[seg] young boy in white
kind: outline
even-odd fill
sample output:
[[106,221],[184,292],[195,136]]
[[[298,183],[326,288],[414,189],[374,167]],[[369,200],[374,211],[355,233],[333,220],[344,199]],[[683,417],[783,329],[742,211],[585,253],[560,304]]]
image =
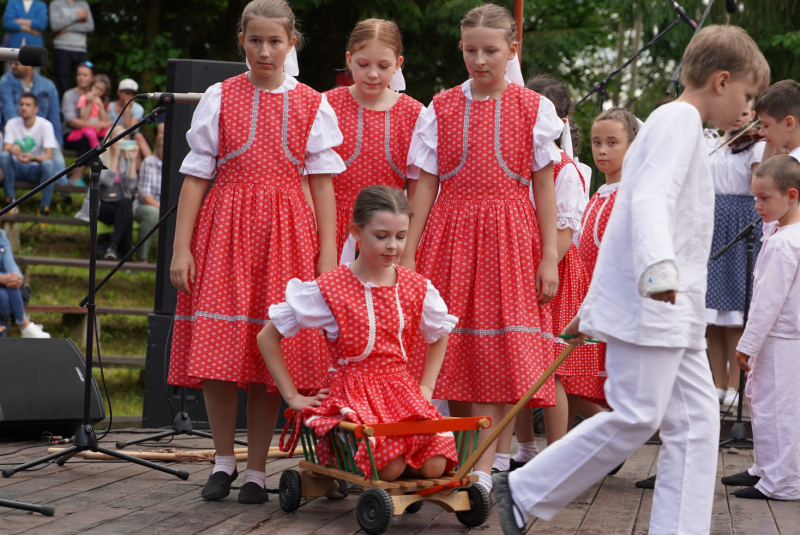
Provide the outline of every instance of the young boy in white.
[[676,102],[660,107],[651,115],[626,154],[622,172],[623,180],[600,249],[592,284],[577,317],[565,328],[565,334],[596,336],[607,343],[607,367],[606,398],[615,411],[600,413],[583,423],[516,472],[495,475],[494,488],[500,522],[506,534],[520,534],[530,515],[547,520],[633,453],[659,429],[662,442],[649,534],[698,534],[709,533],[716,471],[719,434],[718,400],[705,353],[705,300],[707,264],[710,252],[714,212],[714,189],[702,124],[706,121],[728,130],[769,81],[769,67],[754,41],[740,27],[708,26],[696,34],[685,51],[681,77],[686,89]]
[[775,83],[762,93],[758,98],[755,109],[761,123],[760,133],[764,136],[769,148],[764,154],[763,162],[778,150],[786,149],[789,155],[800,162],[800,83],[787,79]]
[[755,477],[756,485],[736,490],[733,495],[741,498],[791,500],[800,498],[800,369],[800,277],[797,272],[800,265],[800,210],[797,205],[800,188],[800,162],[783,154],[769,159],[757,169],[752,184],[756,209],[764,222],[761,252],[755,265],[753,298],[749,311],[749,319],[737,349],[737,364],[749,374],[745,390],[751,413],[756,463],[748,472]]

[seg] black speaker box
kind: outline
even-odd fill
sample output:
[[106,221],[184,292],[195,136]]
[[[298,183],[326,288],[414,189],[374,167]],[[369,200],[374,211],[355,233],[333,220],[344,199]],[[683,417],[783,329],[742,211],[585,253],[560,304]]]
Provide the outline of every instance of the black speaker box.
[[[85,359],[71,339],[40,339],[0,338],[0,438],[23,437],[39,437],[45,432],[63,436],[72,436],[83,422],[85,375]],[[95,424],[105,418],[105,414],[100,391],[93,377],[90,377],[90,421]]]

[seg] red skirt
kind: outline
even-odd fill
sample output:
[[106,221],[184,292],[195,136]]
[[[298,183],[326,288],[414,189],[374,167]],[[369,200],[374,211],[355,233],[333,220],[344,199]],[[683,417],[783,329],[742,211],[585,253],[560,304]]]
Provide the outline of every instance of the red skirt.
[[599,370],[597,375],[593,376],[560,376],[561,382],[567,394],[574,394],[599,405],[608,406],[605,395],[604,388],[607,376],[605,365],[605,360],[606,344],[600,341],[596,346],[599,357]]
[[[316,436],[322,436],[342,420],[360,424],[390,423],[408,421],[439,420],[443,417],[423,396],[417,385],[405,370],[395,373],[385,374],[361,372],[334,372],[329,374],[327,384],[331,391],[319,407],[308,407],[303,410],[305,425],[314,430]],[[376,468],[379,470],[395,457],[402,456],[410,467],[418,468],[429,458],[436,455],[443,455],[448,459],[446,471],[450,471],[458,462],[453,433],[440,433],[379,437],[369,437]],[[362,440],[355,455],[355,461],[367,478],[372,476],[372,468],[366,445]],[[316,452],[321,462],[328,463],[332,453],[327,440],[321,440],[317,443]]]
[[352,221],[353,211],[355,200],[343,200],[337,199],[336,201],[337,215],[336,213],[337,221],[336,235],[337,243],[337,262],[341,261],[341,256],[342,250],[350,234],[349,225]]
[[[174,385],[201,388],[204,379],[236,382],[241,388],[253,383],[266,384],[270,392],[278,392],[257,346],[256,336],[269,320],[268,306],[285,301],[285,289],[289,279],[314,280],[317,240],[313,217],[302,191],[253,183],[217,182],[207,194],[197,219],[190,249],[197,269],[191,297],[179,292],[176,312],[168,382]],[[317,389],[331,363],[327,345],[318,330],[306,330],[281,342],[289,371],[298,389],[307,392]]]

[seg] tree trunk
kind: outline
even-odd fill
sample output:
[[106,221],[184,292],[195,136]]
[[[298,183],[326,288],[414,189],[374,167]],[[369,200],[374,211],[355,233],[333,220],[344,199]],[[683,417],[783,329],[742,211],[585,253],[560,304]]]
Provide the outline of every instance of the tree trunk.
[[[619,38],[616,62],[615,63],[615,69],[619,69],[622,65],[625,52],[625,28],[622,20],[620,18],[618,25],[618,32]],[[620,98],[620,91],[611,91],[611,98],[613,107],[619,107],[620,103],[619,96]]]
[[[162,0],[147,0],[146,5],[146,15],[144,33],[144,49],[149,50],[151,49],[155,39],[160,33],[160,28]],[[148,64],[142,74],[141,89],[154,89],[150,87],[150,79],[152,78],[153,72]]]
[[[631,64],[631,75],[629,87],[627,106],[628,110],[635,114],[636,93],[638,78],[638,63],[639,59],[638,58]],[[643,14],[640,12],[635,22],[632,49],[634,52],[639,50],[641,46],[641,40],[643,28]]]

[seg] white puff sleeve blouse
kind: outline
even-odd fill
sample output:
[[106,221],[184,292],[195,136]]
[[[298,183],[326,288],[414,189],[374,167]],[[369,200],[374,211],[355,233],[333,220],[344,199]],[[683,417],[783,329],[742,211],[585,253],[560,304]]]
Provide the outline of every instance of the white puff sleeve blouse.
[[[207,89],[193,115],[191,127],[186,136],[190,151],[184,160],[180,169],[180,173],[210,180],[216,175],[216,164],[219,151],[219,115],[221,103],[221,84],[217,83]],[[306,147],[305,162],[305,174],[342,173],[346,168],[342,159],[332,148],[342,144],[343,137],[338,127],[338,121],[334,111],[323,95],[310,132]],[[297,86],[297,80],[287,74],[282,85],[272,93],[283,93]]]
[[[406,173],[409,179],[418,179],[420,169],[435,175],[439,174],[437,153],[438,143],[438,124],[433,102],[422,113],[417,123],[409,148]],[[537,118],[533,131],[534,142],[532,171],[538,171],[552,162],[556,163],[560,161],[560,151],[553,141],[561,136],[563,129],[563,122],[558,116],[552,102],[545,97],[541,95]],[[466,98],[472,100],[471,80],[467,80],[460,86]]]
[[[284,337],[293,337],[300,329],[313,328],[322,328],[330,341],[335,341],[339,335],[339,328],[333,315],[324,299],[316,281],[302,282],[298,279],[291,279],[287,285],[285,302],[269,306],[269,318]],[[449,314],[445,303],[430,281],[427,281],[427,288],[420,323],[420,331],[426,342],[430,344],[435,342],[445,335],[450,333],[457,323],[459,318]],[[366,283],[367,287],[374,287],[373,283]]]

